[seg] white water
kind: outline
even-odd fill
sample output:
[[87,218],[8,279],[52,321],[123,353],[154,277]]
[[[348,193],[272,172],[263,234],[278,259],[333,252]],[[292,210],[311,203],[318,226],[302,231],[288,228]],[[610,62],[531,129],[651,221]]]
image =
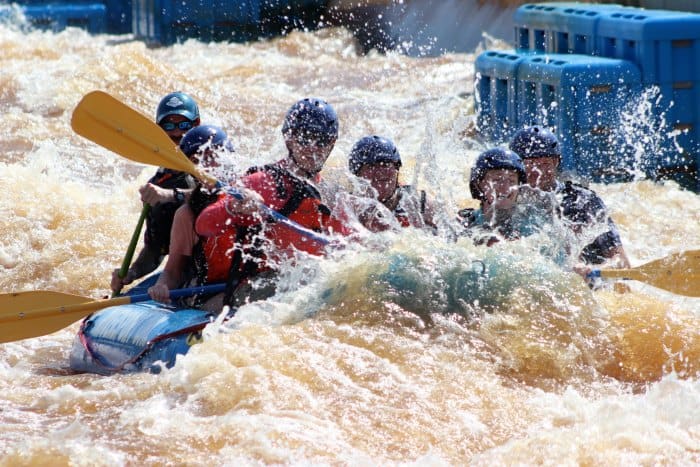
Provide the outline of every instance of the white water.
[[[3,465],[320,464],[348,465],[641,464],[689,465],[700,462],[700,306],[698,300],[676,296],[634,283],[629,293],[591,292],[573,275],[562,272],[530,252],[526,243],[488,251],[462,242],[452,245],[410,231],[373,240],[389,252],[358,249],[327,261],[310,261],[290,272],[289,285],[305,276],[308,286],[293,286],[267,303],[241,308],[233,330],[211,326],[204,340],[168,372],[108,377],[69,374],[66,362],[78,324],[52,335],[0,345],[0,451]],[[322,96],[334,105],[341,119],[341,135],[324,176],[345,183],[345,158],[356,139],[373,132],[393,138],[406,161],[403,178],[427,190],[452,215],[470,201],[466,178],[481,144],[463,134],[473,114],[473,54],[450,54],[432,58],[412,58],[396,54],[357,56],[349,32],[326,30],[252,44],[183,44],[157,50],[113,37],[90,36],[80,31],[22,34],[0,26],[0,103],[5,120],[0,135],[0,292],[47,289],[95,297],[107,295],[109,272],[120,263],[140,211],[137,190],[154,169],[131,163],[75,135],[69,126],[72,109],[86,92],[101,88],[150,116],[162,94],[180,88],[199,100],[204,121],[224,126],[237,144],[241,167],[275,160],[285,154],[279,127],[287,107],[302,96]],[[633,264],[699,246],[700,197],[673,184],[637,183],[593,186],[610,208]],[[454,314],[430,314],[450,301],[439,294],[454,271],[468,271],[473,259],[512,258],[499,277],[511,295],[495,300],[496,311],[475,325]],[[405,269],[405,277],[417,279],[418,294],[407,298],[390,294],[376,281],[400,254],[422,259],[417,267]]]

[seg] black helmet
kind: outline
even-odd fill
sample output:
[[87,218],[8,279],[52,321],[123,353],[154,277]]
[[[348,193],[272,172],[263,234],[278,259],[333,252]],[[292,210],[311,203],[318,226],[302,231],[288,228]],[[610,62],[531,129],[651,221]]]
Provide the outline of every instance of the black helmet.
[[215,150],[222,148],[233,153],[234,149],[224,130],[214,125],[200,125],[190,130],[185,134],[180,142],[179,146],[182,151],[187,157],[191,157],[197,153],[203,145]]
[[338,118],[336,113],[332,106],[324,100],[316,98],[305,98],[295,103],[288,111],[285,117],[282,129],[282,133],[287,137],[294,137],[300,140],[308,139],[316,141],[323,145],[328,145],[338,137]]
[[386,138],[374,135],[376,136],[366,136],[356,142],[351,151],[348,162],[350,172],[357,176],[362,167],[367,164],[373,164],[385,162],[395,164],[399,169],[402,164],[400,155],[397,148],[392,141]]
[[522,159],[542,157],[554,157],[561,158],[561,150],[558,139],[552,132],[541,126],[532,126],[520,130],[515,134],[510,143],[509,148],[518,154]]
[[518,175],[518,180],[519,184],[526,184],[526,172],[522,160],[515,152],[505,149],[498,148],[485,151],[479,155],[471,172],[469,187],[473,198],[483,201],[484,194],[478,185],[483,179],[488,171],[502,169],[515,171]]
[[182,92],[173,92],[162,98],[157,108],[156,117],[156,123],[160,124],[163,119],[170,115],[181,115],[193,122],[200,118],[198,106],[192,97]]

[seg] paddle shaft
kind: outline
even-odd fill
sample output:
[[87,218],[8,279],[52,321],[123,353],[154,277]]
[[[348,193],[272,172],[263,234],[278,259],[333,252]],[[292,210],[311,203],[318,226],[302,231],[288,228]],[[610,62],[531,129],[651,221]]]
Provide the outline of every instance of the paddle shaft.
[[144,204],[138,221],[132,236],[120,269],[118,274],[121,279],[125,278],[129,269],[142,228],[150,210],[150,205]]
[[[138,221],[132,236],[124,258],[118,273],[119,278],[124,279],[128,272],[135,250],[144,222],[148,215],[150,210],[150,205],[144,204]],[[113,292],[111,298],[115,298],[118,292]]]
[[[132,296],[127,295],[110,299],[90,301],[83,303],[74,304],[62,306],[56,306],[40,309],[19,311],[14,314],[0,317],[0,324],[18,320],[31,320],[40,319],[53,316],[57,314],[68,315],[93,311],[109,307],[152,300],[148,294],[141,294]],[[203,286],[181,289],[170,290],[170,300],[204,293],[209,294],[216,294],[224,291],[226,286],[225,282]]]

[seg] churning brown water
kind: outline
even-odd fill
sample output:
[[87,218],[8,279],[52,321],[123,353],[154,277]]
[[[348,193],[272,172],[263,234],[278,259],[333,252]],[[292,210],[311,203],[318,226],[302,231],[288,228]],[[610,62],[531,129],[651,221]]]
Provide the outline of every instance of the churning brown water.
[[[575,275],[564,272],[532,253],[532,245],[506,245],[487,251],[464,242],[450,243],[409,230],[398,235],[377,236],[373,249],[351,246],[331,259],[302,262],[285,277],[289,287],[265,304],[241,308],[233,324],[214,329],[171,369],[158,375],[138,374],[109,377],[70,374],[67,359],[78,324],[49,336],[0,345],[0,465],[148,465],[179,464],[408,465],[513,464],[584,465],[686,465],[700,463],[700,302],[634,283],[629,293],[591,292]],[[0,26],[0,106],[3,118],[0,136],[0,292],[49,289],[98,298],[107,294],[110,271],[119,265],[141,209],[136,190],[155,169],[127,161],[74,134],[70,126],[71,111],[86,92],[101,88],[150,116],[162,94],[178,89],[191,93],[200,103],[203,121],[224,126],[236,143],[239,168],[280,159],[285,153],[280,129],[285,110],[300,97],[321,96],[334,105],[341,119],[340,137],[324,177],[344,182],[346,157],[354,141],[367,134],[391,136],[404,157],[403,180],[428,191],[449,216],[469,202],[467,179],[471,163],[482,146],[464,133],[473,114],[473,53],[414,59],[399,54],[358,56],[349,33],[334,28],[249,44],[204,44],[193,41],[157,50],[115,37],[91,36],[79,31],[25,34]],[[594,187],[607,202],[634,265],[700,245],[700,197],[677,186],[638,182]],[[476,258],[500,265],[499,293],[469,301],[469,293],[454,283]],[[393,273],[396,281],[413,284],[413,296],[398,295],[376,277]],[[488,297],[491,313],[472,323],[456,312],[479,311]],[[443,296],[446,290],[458,291],[457,297]]]

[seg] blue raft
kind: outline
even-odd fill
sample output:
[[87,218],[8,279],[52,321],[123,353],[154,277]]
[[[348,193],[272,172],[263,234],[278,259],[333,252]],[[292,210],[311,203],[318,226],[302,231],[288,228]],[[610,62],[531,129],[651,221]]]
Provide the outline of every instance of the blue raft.
[[[191,346],[200,341],[202,329],[214,319],[214,315],[203,310],[175,308],[155,301],[144,301],[105,308],[85,318],[77,335],[70,356],[69,366],[73,371],[108,375],[121,372],[135,372],[140,371],[159,372],[163,366],[168,368],[173,366],[178,355],[186,354]],[[129,295],[135,295],[145,290],[156,278],[152,278],[129,291]]]

